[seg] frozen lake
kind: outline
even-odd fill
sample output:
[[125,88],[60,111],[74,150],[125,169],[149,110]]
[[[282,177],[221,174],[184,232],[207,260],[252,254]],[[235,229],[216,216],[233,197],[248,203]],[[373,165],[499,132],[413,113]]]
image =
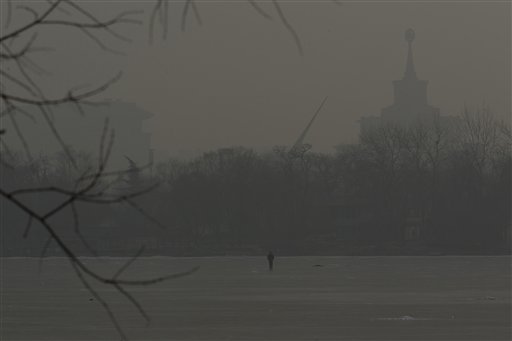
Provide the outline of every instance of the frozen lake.
[[[148,327],[137,312],[124,298],[109,288],[96,285],[96,289],[109,301],[127,335],[133,340],[421,340],[511,340],[510,257],[277,257],[274,273],[267,272],[265,257],[214,257],[209,258],[145,258],[137,260],[123,276],[140,278],[166,274],[198,265],[202,268],[192,276],[147,287],[129,288],[153,319]],[[4,259],[2,265],[1,340],[115,340],[119,338],[103,309],[82,286],[65,259],[51,258],[44,260],[42,270],[38,275],[38,259],[18,258]],[[112,274],[125,259],[85,259],[87,263],[106,273]]]

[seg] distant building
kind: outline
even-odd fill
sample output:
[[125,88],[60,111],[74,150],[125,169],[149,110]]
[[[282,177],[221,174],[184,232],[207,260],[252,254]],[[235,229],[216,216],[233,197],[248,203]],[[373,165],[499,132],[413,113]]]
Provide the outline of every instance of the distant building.
[[[51,107],[50,115],[56,128],[65,144],[75,151],[81,151],[89,153],[94,157],[98,156],[101,138],[103,132],[105,121],[108,117],[110,129],[114,129],[114,141],[108,167],[116,169],[126,169],[129,165],[127,158],[131,159],[139,166],[147,165],[152,160],[151,141],[151,134],[145,131],[143,123],[154,115],[131,103],[113,101],[108,104],[91,106],[87,105],[82,106],[82,112],[74,105],[68,104]],[[32,113],[38,121],[34,122],[20,115],[18,120],[31,151],[33,155],[44,154],[48,155],[62,150],[54,135],[37,110],[29,108],[24,108]],[[19,140],[14,133],[6,135],[10,145],[19,146]],[[2,120],[7,132],[15,131],[9,125],[9,120]],[[110,134],[106,134],[107,144]]]
[[[441,115],[440,109],[429,104],[427,93],[428,81],[419,79],[416,73],[413,57],[413,49],[412,44],[416,34],[411,28],[405,31],[405,37],[408,47],[404,76],[400,79],[393,81],[393,103],[381,109],[380,115],[362,117],[359,122],[361,137],[387,127],[397,127],[406,129],[420,127],[434,131],[438,129],[453,132],[460,118],[453,116]],[[397,237],[391,234],[389,229],[384,229],[379,221],[379,212],[374,212],[375,208],[371,208],[371,203],[351,197],[340,196],[336,202],[331,204],[336,235],[340,238],[358,238],[376,241],[388,239]],[[414,242],[420,240],[426,224],[425,217],[414,207],[414,203],[410,202],[411,207],[408,206],[400,233],[405,242]],[[339,146],[337,150],[342,151],[346,146]],[[394,234],[394,226],[389,226]]]
[[418,79],[414,65],[412,44],[415,37],[415,33],[411,28],[405,31],[405,39],[408,45],[408,49],[405,73],[402,79],[393,81],[394,98],[392,104],[386,107],[382,108],[379,116],[370,116],[362,117],[360,121],[361,134],[366,133],[383,126],[392,126],[409,127],[421,124],[427,126],[431,126],[435,124],[442,126],[452,125],[456,118],[451,116],[441,116],[439,108],[432,106],[428,103],[427,92],[427,87],[428,81]]

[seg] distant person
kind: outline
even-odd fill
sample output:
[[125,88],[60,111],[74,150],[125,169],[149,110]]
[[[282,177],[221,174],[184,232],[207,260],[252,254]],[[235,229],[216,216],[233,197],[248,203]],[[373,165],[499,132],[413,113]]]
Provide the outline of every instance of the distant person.
[[275,256],[274,255],[271,250],[270,252],[269,250],[268,256],[267,254],[267,259],[269,267],[269,271],[273,271],[273,265]]

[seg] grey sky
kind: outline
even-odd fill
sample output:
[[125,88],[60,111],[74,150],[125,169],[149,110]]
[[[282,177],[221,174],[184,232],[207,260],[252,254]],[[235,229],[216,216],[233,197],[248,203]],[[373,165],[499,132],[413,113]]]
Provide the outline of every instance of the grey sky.
[[[499,114],[505,117],[510,113],[510,3],[486,1],[476,2],[396,2],[390,1],[346,3],[339,7],[331,2],[302,1],[281,3],[289,22],[294,26],[304,46],[304,56],[299,55],[291,37],[279,20],[270,2],[261,2],[261,6],[275,18],[271,21],[262,18],[245,2],[198,2],[204,24],[200,27],[193,16],[188,17],[186,33],[179,32],[181,3],[171,4],[171,33],[166,41],[159,40],[150,47],[147,40],[147,27],[139,27],[132,45],[120,45],[126,56],[107,56],[80,34],[77,42],[71,42],[67,36],[53,37],[55,44],[77,45],[67,51],[60,49],[54,53],[62,55],[65,61],[54,74],[55,78],[64,77],[63,85],[99,81],[121,69],[124,73],[123,79],[108,93],[110,97],[136,103],[156,115],[147,124],[147,129],[153,132],[153,147],[171,152],[179,150],[207,149],[236,145],[260,147],[291,144],[298,136],[323,98],[328,95],[329,99],[306,140],[318,151],[330,151],[335,144],[356,141],[358,128],[357,121],[360,116],[376,114],[392,100],[391,80],[401,78],[405,67],[406,47],[404,32],[409,26],[415,30],[414,57],[419,78],[429,80],[429,104],[440,107],[443,114],[456,114],[464,104],[475,105],[485,101]],[[106,11],[120,8],[119,4],[100,3],[94,6]],[[124,6],[138,6],[127,2]]]

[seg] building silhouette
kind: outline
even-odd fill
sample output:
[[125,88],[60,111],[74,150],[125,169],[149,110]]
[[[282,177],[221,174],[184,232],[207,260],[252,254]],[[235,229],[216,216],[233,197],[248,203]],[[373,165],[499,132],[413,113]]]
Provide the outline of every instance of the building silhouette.
[[[82,112],[78,112],[76,106],[72,104],[65,104],[51,107],[51,116],[53,124],[67,146],[73,151],[90,153],[95,159],[98,155],[100,143],[106,118],[109,120],[109,128],[114,130],[114,141],[107,168],[114,169],[126,169],[129,165],[127,158],[131,159],[139,166],[146,165],[152,161],[151,134],[146,131],[145,122],[152,117],[152,113],[146,111],[135,104],[118,101],[113,101],[107,104],[88,106],[82,106]],[[43,120],[31,121],[21,115],[18,120],[33,155],[51,155],[62,151],[62,147],[57,141],[48,126]],[[11,133],[6,136],[8,143],[14,147],[21,149],[21,145],[16,135]],[[34,108],[23,108],[37,118],[41,115]],[[10,132],[15,131],[5,119],[6,130]]]
[[393,85],[394,95],[392,104],[381,109],[380,116],[370,116],[362,117],[360,121],[360,127],[362,135],[366,133],[384,126],[397,126],[405,128],[420,125],[431,126],[435,125],[444,126],[448,126],[453,124],[455,118],[451,116],[441,116],[439,108],[433,106],[428,103],[427,89],[428,81],[419,79],[416,73],[413,57],[413,43],[415,36],[414,30],[410,29],[405,31],[405,37],[408,47],[405,71],[402,79],[393,81]]

